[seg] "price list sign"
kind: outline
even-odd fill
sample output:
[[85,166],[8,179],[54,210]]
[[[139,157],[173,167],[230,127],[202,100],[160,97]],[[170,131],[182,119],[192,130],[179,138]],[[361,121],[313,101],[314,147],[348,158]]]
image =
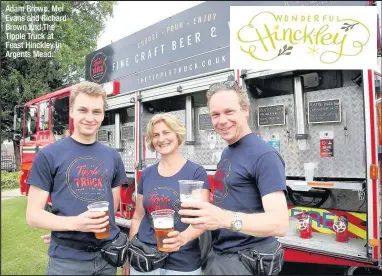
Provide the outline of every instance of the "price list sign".
[[269,106],[259,106],[258,109],[258,125],[261,126],[267,126],[284,125],[285,123],[285,106],[283,105],[273,105]]
[[340,99],[333,99],[329,100],[315,101],[310,101],[308,107],[308,115],[309,123],[326,123],[341,122],[341,106]]

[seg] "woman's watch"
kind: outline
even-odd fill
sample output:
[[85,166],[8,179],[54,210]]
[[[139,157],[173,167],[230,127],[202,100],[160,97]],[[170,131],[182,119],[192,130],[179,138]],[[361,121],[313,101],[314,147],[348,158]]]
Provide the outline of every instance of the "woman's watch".
[[238,232],[242,229],[242,225],[243,223],[238,212],[234,212],[233,215],[233,219],[231,223],[231,228],[233,232]]

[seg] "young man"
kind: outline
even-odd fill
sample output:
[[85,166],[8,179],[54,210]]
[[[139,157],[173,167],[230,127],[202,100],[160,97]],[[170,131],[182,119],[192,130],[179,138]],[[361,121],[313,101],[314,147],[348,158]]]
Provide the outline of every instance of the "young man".
[[[112,241],[121,231],[115,223],[114,213],[119,203],[119,186],[127,181],[124,165],[118,152],[96,141],[96,134],[104,118],[106,99],[105,92],[99,84],[84,82],[73,87],[70,96],[70,116],[73,120],[74,128],[73,135],[41,149],[36,156],[33,165],[28,181],[30,187],[26,215],[27,223],[32,227],[53,231],[48,252],[49,262],[47,275],[84,275],[101,274],[116,275],[117,268],[107,263],[102,257],[99,249],[108,241]],[[109,215],[99,219],[105,212],[91,212],[87,210],[87,205],[97,201],[109,201]],[[95,233],[104,232],[108,224],[110,228],[110,235],[104,239],[96,239]],[[49,194],[52,200],[52,213],[44,210]],[[81,245],[92,245],[95,249],[79,249]],[[62,240],[68,244],[63,245]]]
[[196,228],[200,229],[213,230],[213,249],[209,255],[205,272],[208,275],[252,275],[262,268],[256,265],[256,261],[250,261],[250,267],[243,262],[250,259],[242,255],[240,261],[240,252],[253,249],[261,253],[277,253],[267,273],[274,275],[280,272],[283,262],[283,250],[279,250],[280,244],[274,236],[283,236],[288,228],[289,220],[286,200],[284,192],[286,188],[285,170],[284,165],[276,150],[250,130],[248,122],[250,102],[246,91],[233,81],[213,85],[207,93],[208,105],[214,128],[221,135],[228,145],[223,152],[215,176],[214,185],[213,204],[202,202],[198,203],[192,202],[182,203],[181,207],[190,208],[195,208],[199,210],[179,210],[180,215],[193,216],[195,218],[182,218],[182,222],[191,224]]

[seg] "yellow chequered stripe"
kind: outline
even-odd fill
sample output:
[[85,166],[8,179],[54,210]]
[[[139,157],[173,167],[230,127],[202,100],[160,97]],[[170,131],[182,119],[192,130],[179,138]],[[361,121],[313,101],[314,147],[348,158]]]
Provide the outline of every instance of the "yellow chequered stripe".
[[[366,230],[364,230],[360,228],[355,225],[351,224],[349,224],[349,231],[353,233],[359,237],[365,240],[366,240],[367,235]],[[361,220],[365,222],[367,221],[367,215],[363,213],[348,212],[353,216],[356,217]]]
[[366,221],[366,214],[351,212],[348,213],[352,215],[352,216],[356,217],[361,220],[364,221]]
[[348,227],[348,231],[361,238],[365,240],[366,240],[366,231],[360,228],[353,224],[349,223]]

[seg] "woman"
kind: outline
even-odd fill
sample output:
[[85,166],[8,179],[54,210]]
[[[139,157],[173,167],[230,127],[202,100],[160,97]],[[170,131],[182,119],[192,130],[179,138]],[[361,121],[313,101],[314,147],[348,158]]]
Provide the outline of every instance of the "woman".
[[164,266],[148,273],[138,272],[130,265],[130,275],[201,275],[201,257],[198,238],[204,231],[195,229],[191,226],[181,222],[178,212],[180,207],[179,196],[179,185],[178,180],[199,180],[204,181],[202,193],[202,200],[208,201],[209,197],[209,184],[207,174],[204,168],[184,158],[179,152],[179,148],[184,142],[185,128],[176,117],[170,114],[157,114],[149,121],[147,129],[147,143],[152,152],[155,150],[161,154],[161,158],[158,163],[143,170],[138,188],[136,208],[131,225],[129,237],[131,241],[136,233],[138,240],[156,248],[156,240],[151,217],[151,212],[156,210],[165,209],[172,209],[175,211],[174,218],[174,230],[168,234],[168,238],[164,240],[164,246],[170,253]]

